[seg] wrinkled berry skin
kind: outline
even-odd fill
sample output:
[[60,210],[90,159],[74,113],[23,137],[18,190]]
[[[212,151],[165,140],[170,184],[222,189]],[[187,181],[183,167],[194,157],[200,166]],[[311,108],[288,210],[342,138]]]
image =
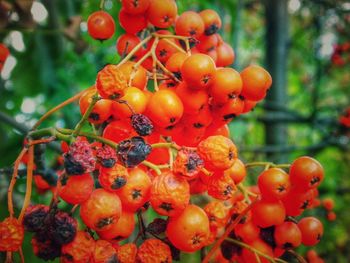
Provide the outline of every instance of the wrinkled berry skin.
[[89,142],[83,140],[78,138],[75,142],[70,145],[68,152],[64,154],[64,166],[67,174],[72,175],[80,175],[86,173],[92,172],[95,168],[96,161],[93,152],[92,148],[90,146]]
[[146,116],[142,114],[133,114],[131,117],[131,122],[132,126],[137,133],[137,134],[141,136],[145,136],[150,135],[153,131],[153,125],[150,119]]
[[152,149],[150,145],[146,143],[142,137],[132,137],[131,139],[125,140],[121,142],[120,143],[118,147],[117,154],[118,158],[122,163],[125,167],[130,168],[137,166],[140,163],[145,160],[150,153]]
[[44,240],[38,236],[34,236],[31,241],[34,253],[36,256],[46,261],[53,260],[61,255],[61,246],[48,239]]
[[66,244],[72,242],[76,234],[77,230],[77,221],[67,213],[65,212],[60,211],[55,214],[53,219],[48,222],[47,233],[51,240],[60,245]]
[[116,151],[111,147],[107,145],[103,145],[103,146],[98,148],[96,152],[96,155],[97,159],[103,167],[110,168],[114,166],[117,160]]
[[45,205],[39,204],[37,205],[33,205],[28,207],[26,210],[23,220],[23,224],[26,231],[31,232],[37,232],[41,231],[44,227],[44,221],[47,215],[48,215],[49,207]]

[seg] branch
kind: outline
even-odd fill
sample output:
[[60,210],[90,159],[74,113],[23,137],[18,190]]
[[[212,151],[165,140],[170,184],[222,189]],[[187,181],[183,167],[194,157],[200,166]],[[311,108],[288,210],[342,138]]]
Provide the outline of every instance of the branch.
[[[0,111],[0,122],[2,122],[14,128],[18,131],[24,135],[26,135],[29,131],[31,129],[24,124],[17,122],[14,118],[9,115],[5,113]],[[54,142],[52,142],[48,144],[48,147],[58,152],[61,152],[61,148],[59,144]]]

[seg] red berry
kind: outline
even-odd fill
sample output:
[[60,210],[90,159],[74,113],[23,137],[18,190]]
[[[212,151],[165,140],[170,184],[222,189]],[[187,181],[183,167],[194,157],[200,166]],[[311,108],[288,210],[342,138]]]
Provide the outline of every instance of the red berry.
[[90,15],[87,21],[88,29],[89,34],[95,39],[100,40],[104,40],[108,39],[112,37],[115,31],[115,24],[113,19],[111,15],[104,11],[96,11]]

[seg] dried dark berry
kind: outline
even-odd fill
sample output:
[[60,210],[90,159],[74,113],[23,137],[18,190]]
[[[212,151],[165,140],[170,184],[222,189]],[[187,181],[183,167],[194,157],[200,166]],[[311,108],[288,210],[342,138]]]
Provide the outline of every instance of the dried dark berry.
[[77,230],[77,221],[67,213],[65,212],[60,211],[55,214],[53,218],[47,222],[46,221],[47,227],[47,233],[51,240],[60,245],[66,244],[71,242],[74,238],[76,234]]
[[150,153],[152,148],[149,144],[145,143],[144,139],[141,137],[132,137],[131,139],[125,140],[119,143],[117,154],[119,160],[120,160],[125,167],[130,168],[137,166],[140,163],[145,160]]
[[89,142],[83,140],[78,138],[75,142],[70,145],[68,152],[64,154],[64,166],[67,174],[72,175],[78,175],[91,172],[95,169],[95,165],[96,161],[92,150],[90,146]]
[[146,116],[142,114],[133,114],[131,117],[131,122],[132,126],[139,136],[146,136],[151,134],[154,128],[152,123],[150,119]]
[[34,236],[31,241],[34,253],[36,256],[46,261],[51,260],[53,260],[61,255],[61,246],[57,244],[55,244],[52,240],[48,239],[43,241],[44,240],[40,240],[35,236]]
[[107,145],[103,145],[103,146],[98,148],[96,151],[96,157],[97,159],[103,167],[109,168],[113,167],[117,160],[117,157],[115,149]]
[[47,215],[48,215],[49,207],[45,205],[40,204],[38,205],[32,205],[27,208],[23,219],[23,224],[26,231],[31,232],[37,232],[43,229],[44,227],[44,221]]

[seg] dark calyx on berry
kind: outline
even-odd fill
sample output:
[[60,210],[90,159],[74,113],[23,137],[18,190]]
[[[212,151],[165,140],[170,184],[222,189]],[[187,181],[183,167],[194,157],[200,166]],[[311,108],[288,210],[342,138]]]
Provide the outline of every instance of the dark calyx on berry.
[[150,153],[152,148],[149,144],[145,143],[144,139],[141,137],[133,137],[130,139],[128,139],[121,142],[120,143],[118,147],[117,154],[118,158],[122,163],[125,167],[130,168],[137,166],[140,163],[145,160]]
[[202,168],[204,166],[204,162],[199,156],[196,152],[191,151],[191,152],[188,153],[188,161],[186,165],[186,167],[189,173],[193,172],[198,170],[198,168]]
[[205,35],[207,35],[207,36],[215,34],[219,29],[219,27],[215,24],[210,25],[208,28],[205,29]]
[[78,175],[91,172],[95,169],[95,165],[96,161],[92,150],[90,146],[89,142],[82,140],[78,138],[75,142],[70,145],[69,150],[64,156],[64,166],[67,174],[72,175]]
[[66,244],[72,242],[76,234],[77,230],[77,221],[67,213],[66,212],[58,211],[54,216],[48,223],[48,236],[56,243],[60,245]]
[[115,149],[114,149],[110,146],[106,145],[102,145],[104,146],[98,148],[96,152],[96,155],[97,159],[103,167],[110,168],[114,166],[117,160],[117,155]]
[[132,126],[139,136],[146,136],[151,134],[154,128],[152,123],[150,119],[146,116],[142,114],[133,114],[131,117],[131,122]]
[[31,232],[37,232],[43,229],[44,227],[44,221],[47,215],[48,215],[49,207],[45,205],[40,204],[38,205],[29,206],[26,210],[23,220],[23,224],[26,231]]

